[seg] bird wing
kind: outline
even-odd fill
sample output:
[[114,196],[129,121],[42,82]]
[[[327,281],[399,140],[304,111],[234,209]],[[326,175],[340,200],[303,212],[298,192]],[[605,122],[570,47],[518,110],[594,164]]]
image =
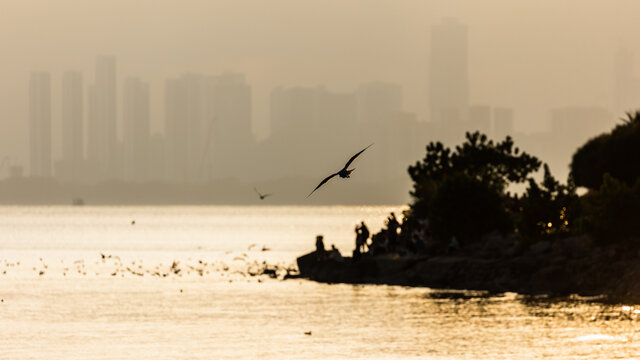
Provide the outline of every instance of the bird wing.
[[337,175],[339,174],[337,173],[335,173],[331,175],[322,180],[312,192],[308,195],[307,194],[307,198],[314,192],[324,184],[330,180],[332,178]]
[[268,193],[261,196],[264,198],[265,198],[272,195],[271,193]]
[[371,146],[373,145],[373,143],[371,144],[351,157],[348,161],[344,167],[344,169],[347,169],[349,166],[357,157]]
[[263,196],[262,195],[255,187],[254,190],[259,196]]

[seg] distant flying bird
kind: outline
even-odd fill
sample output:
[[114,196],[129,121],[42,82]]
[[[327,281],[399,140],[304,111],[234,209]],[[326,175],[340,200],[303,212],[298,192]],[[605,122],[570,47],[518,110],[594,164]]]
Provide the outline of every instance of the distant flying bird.
[[314,192],[323,185],[331,179],[337,175],[343,178],[350,178],[350,174],[356,169],[348,169],[349,166],[357,157],[371,146],[373,145],[373,143],[368,146],[351,157],[347,162],[343,168],[339,171],[329,176],[322,180],[318,186],[306,197],[308,198]]
[[262,200],[263,200],[267,197],[273,195],[271,194],[261,194],[255,187],[254,190],[258,195],[261,201]]

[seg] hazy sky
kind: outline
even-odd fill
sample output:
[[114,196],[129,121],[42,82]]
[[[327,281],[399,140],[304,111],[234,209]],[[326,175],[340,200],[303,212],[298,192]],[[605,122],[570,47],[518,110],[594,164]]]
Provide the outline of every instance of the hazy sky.
[[[332,91],[352,91],[359,83],[374,80],[395,81],[403,86],[406,110],[418,113],[422,119],[427,113],[427,87],[430,26],[445,17],[454,17],[469,26],[470,103],[515,107],[516,129],[530,131],[545,127],[549,107],[569,105],[593,105],[610,107],[612,100],[612,71],[613,53],[624,46],[636,54],[636,69],[640,70],[640,1],[630,0],[521,0],[415,1],[334,0],[312,1],[288,0],[247,1],[87,0],[0,0],[0,156],[9,155],[25,165],[27,159],[28,81],[30,70],[44,70],[52,72],[53,130],[59,134],[61,73],[65,70],[83,70],[85,86],[93,81],[93,70],[96,54],[117,55],[119,105],[122,97],[121,83],[125,76],[138,76],[150,82],[153,130],[161,129],[163,118],[163,79],[187,72],[215,74],[225,71],[244,72],[253,88],[254,108],[254,132],[263,137],[268,127],[268,101],[271,88],[278,85],[324,85]],[[54,143],[54,155],[59,153],[60,143]]]

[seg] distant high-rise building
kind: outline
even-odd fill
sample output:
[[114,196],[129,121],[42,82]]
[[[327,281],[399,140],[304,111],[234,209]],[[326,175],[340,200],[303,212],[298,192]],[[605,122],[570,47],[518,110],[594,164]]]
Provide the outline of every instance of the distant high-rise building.
[[[359,86],[356,92],[359,142],[362,144],[375,143],[375,147],[378,152],[376,164],[363,170],[363,175],[369,178],[380,180],[387,180],[394,176],[393,170],[394,154],[398,149],[394,148],[396,136],[392,135],[401,131],[402,124],[399,120],[407,117],[401,115],[403,99],[402,87],[396,84],[384,82],[371,82]],[[407,143],[413,142],[407,138]]]
[[574,149],[589,138],[610,129],[616,121],[606,109],[598,107],[564,107],[562,108],[555,108],[551,110],[551,131],[554,137],[561,143],[567,144],[567,149]]
[[457,136],[457,134],[447,134],[453,131],[457,132],[464,127],[462,123],[466,123],[469,102],[468,55],[468,35],[467,26],[459,23],[454,19],[445,19],[439,24],[433,25],[431,29],[431,45],[428,88],[429,92],[430,121],[440,123],[445,137]]
[[111,56],[98,56],[96,60],[95,77],[95,83],[89,87],[88,155],[88,160],[97,173],[98,179],[120,178],[120,169],[118,169],[117,147],[116,124],[116,58]]
[[357,114],[357,105],[355,93],[337,93],[328,91],[322,86],[308,88],[297,87],[291,88],[285,88],[279,87],[274,89],[271,94],[271,133],[273,137],[288,139],[301,139],[306,142],[309,135],[321,138],[321,141],[339,141],[344,137],[353,138]]
[[278,87],[272,90],[270,97],[270,133],[272,138],[292,138],[293,134],[300,134],[307,129],[312,128],[315,115],[316,89],[312,88],[296,87],[290,88]]
[[123,121],[124,171],[124,179],[131,181],[146,181],[150,180],[151,159],[150,146],[150,128],[149,105],[149,84],[137,78],[127,78],[124,83],[123,100]]
[[188,142],[188,124],[186,120],[187,97],[186,84],[181,78],[169,79],[165,81],[165,142],[166,154],[165,158],[166,166],[166,179],[170,182],[187,182]]
[[[203,152],[200,171],[204,173],[207,180],[213,177],[239,177],[248,168],[243,165],[243,156],[248,154],[255,144],[252,129],[252,93],[251,86],[246,82],[244,74],[236,73],[225,73],[218,76],[210,76],[205,79],[205,111],[202,130],[204,135]],[[227,155],[231,153],[235,153],[234,158]]]
[[148,178],[153,181],[157,181],[164,180],[166,177],[165,171],[166,167],[166,156],[165,143],[164,136],[160,134],[153,134],[150,138],[150,143],[149,147],[151,154],[149,158],[150,164],[149,163],[150,169]]
[[210,131],[212,119],[207,119],[205,109],[205,77],[198,74],[185,74],[179,78],[167,80],[165,84],[165,133],[167,148],[167,179],[172,182],[201,182],[205,179],[204,162],[205,155],[204,142]]
[[56,175],[59,178],[66,181],[77,181],[81,178],[84,160],[84,137],[83,114],[84,109],[83,104],[83,84],[82,73],[75,71],[65,71],[62,76],[62,158],[57,166]]
[[497,141],[501,141],[507,136],[514,137],[514,122],[513,109],[509,108],[494,108],[494,112],[493,131],[492,130],[493,138]]
[[356,93],[357,103],[357,116],[359,124],[367,124],[371,125],[378,124],[390,121],[397,112],[402,111],[402,102],[403,100],[402,87],[396,84],[383,82],[373,82],[360,85]]
[[489,106],[474,105],[469,108],[469,121],[468,130],[473,132],[474,131],[478,131],[486,135],[490,135],[491,127],[491,107]]
[[296,176],[312,174],[325,166],[335,166],[335,160],[344,157],[344,153],[352,151],[359,144],[360,140],[356,133],[356,119],[357,113],[356,98],[353,93],[341,93],[331,92],[320,86],[314,87],[295,87],[291,88],[277,87],[271,91],[271,136],[268,142],[269,148],[265,150],[272,156],[278,160],[273,166],[264,170],[283,176]]
[[[615,122],[615,118],[613,118],[608,110],[600,107],[577,107],[565,107],[552,109],[550,113],[551,117],[551,131],[548,137],[551,139],[550,150],[551,154],[545,157],[548,161],[551,169],[557,173],[563,174],[571,160],[572,156],[578,147],[585,143],[588,139],[611,129]],[[541,156],[547,154],[541,153]]]
[[614,110],[617,116],[622,117],[625,112],[635,111],[640,109],[640,78],[634,76],[634,56],[628,49],[620,49],[616,54],[614,62]]
[[51,176],[51,97],[50,74],[47,72],[32,72],[30,77],[29,96],[29,123],[30,157],[30,172],[32,176],[36,176],[47,177]]

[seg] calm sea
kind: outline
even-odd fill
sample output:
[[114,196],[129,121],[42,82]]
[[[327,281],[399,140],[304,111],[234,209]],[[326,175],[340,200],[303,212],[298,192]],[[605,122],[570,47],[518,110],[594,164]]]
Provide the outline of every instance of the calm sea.
[[512,294],[489,296],[476,292],[455,292],[432,289],[366,285],[362,286],[319,284],[303,280],[276,280],[264,275],[251,276],[267,263],[284,267],[295,263],[295,257],[314,249],[315,235],[324,234],[326,246],[334,244],[346,254],[354,247],[354,226],[364,219],[373,231],[379,228],[390,211],[402,212],[400,207],[211,207],[0,207],[0,359],[306,359],[319,358],[532,359],[603,359],[640,357],[639,307],[632,304],[606,305],[580,298],[564,301],[525,298]]

